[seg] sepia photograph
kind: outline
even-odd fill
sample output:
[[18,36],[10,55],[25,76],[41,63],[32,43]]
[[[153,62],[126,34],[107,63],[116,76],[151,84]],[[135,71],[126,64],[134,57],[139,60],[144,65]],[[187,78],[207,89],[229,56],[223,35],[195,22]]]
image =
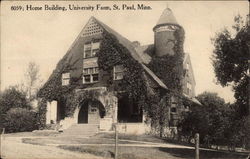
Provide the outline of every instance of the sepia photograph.
[[1,1],[0,104],[0,158],[5,159],[163,159],[250,159],[250,85],[250,21],[249,4],[248,0],[236,1],[18,1]]

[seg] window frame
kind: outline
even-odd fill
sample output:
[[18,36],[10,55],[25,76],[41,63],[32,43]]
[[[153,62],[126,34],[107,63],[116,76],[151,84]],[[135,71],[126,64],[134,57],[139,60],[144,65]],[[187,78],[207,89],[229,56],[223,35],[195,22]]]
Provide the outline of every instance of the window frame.
[[[122,65],[115,65],[113,68],[113,80],[122,80],[124,76],[124,66]],[[116,68],[117,67],[120,66],[121,68],[121,70],[120,71],[116,71],[115,67]],[[119,76],[115,76],[118,74],[122,74],[122,77],[120,78],[115,78]]]
[[[100,45],[101,41],[93,41],[95,42],[86,43],[84,44],[83,55],[83,59],[91,58],[96,57],[97,52],[101,49],[100,48]],[[90,51],[90,56],[86,57],[86,51]],[[95,53],[94,55],[92,54]],[[98,51],[96,51],[97,49]]]
[[[70,85],[70,72],[65,72],[65,73],[62,73],[62,78],[61,78],[61,81],[62,81],[62,86],[67,86],[67,85]],[[65,84],[65,82],[67,83]],[[68,74],[66,75],[66,74]],[[67,82],[66,82],[67,81]]]
[[[99,68],[97,67],[91,67],[87,68],[84,68],[83,70],[83,74],[82,78],[83,82],[82,83],[84,84],[95,83],[99,82]],[[84,77],[86,76],[90,76],[90,82],[86,82]],[[98,80],[96,81],[93,80],[93,75],[97,75]],[[86,72],[84,71],[87,70]]]
[[[176,114],[177,112],[177,103],[173,102],[172,102],[170,107],[170,111],[172,114]],[[174,110],[176,111],[173,111]]]

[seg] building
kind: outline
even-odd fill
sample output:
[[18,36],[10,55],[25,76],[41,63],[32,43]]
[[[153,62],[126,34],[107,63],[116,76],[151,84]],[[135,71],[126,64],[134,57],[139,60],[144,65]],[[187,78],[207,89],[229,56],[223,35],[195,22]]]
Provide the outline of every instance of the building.
[[[141,74],[146,81],[147,90],[159,90],[162,92],[167,92],[170,90],[162,77],[157,76],[148,66],[154,56],[160,58],[166,56],[174,56],[176,53],[175,44],[177,40],[174,32],[182,28],[177,22],[171,10],[167,7],[163,12],[157,23],[153,28],[154,34],[154,44],[141,46],[138,41],[132,42],[127,39],[94,17],[91,17],[70,48],[62,60],[58,63],[56,68],[39,93],[43,98],[46,97],[47,106],[46,107],[46,124],[51,124],[56,123],[60,125],[65,132],[75,134],[80,132],[80,130],[91,128],[100,131],[109,131],[113,129],[114,123],[119,123],[121,132],[142,134],[150,131],[150,125],[146,120],[146,113],[136,102],[132,100],[126,95],[118,95],[127,93],[119,85],[125,76],[125,71],[129,69],[123,65],[117,64],[108,69],[100,69],[99,64],[104,46],[108,52],[120,53],[123,49],[128,55],[141,69]],[[195,95],[195,81],[191,61],[189,55],[185,53],[182,60],[181,69],[181,73],[184,77],[181,81],[182,95],[192,102],[196,102],[194,97]],[[171,105],[169,108],[169,119],[172,127],[176,127],[176,123],[180,117],[180,113],[188,109],[188,107],[178,103],[173,95],[171,98]],[[119,46],[116,50],[104,44],[107,33],[117,40]],[[113,59],[111,60],[116,61],[112,57],[102,57],[102,61]],[[73,104],[69,97],[74,94],[72,98],[79,99]],[[64,96],[66,90],[70,90],[74,92]],[[68,111],[72,111],[71,115],[67,115]],[[61,100],[61,98],[67,96],[65,100]],[[72,108],[70,105],[78,105]],[[105,65],[104,67],[111,67]],[[60,92],[56,94],[53,92]],[[118,56],[117,58],[123,58]]]

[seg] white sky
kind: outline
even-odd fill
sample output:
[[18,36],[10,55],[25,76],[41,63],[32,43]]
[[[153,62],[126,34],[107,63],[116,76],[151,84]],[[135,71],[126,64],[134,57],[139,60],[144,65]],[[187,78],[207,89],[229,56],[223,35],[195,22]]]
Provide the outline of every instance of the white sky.
[[[190,54],[196,81],[196,95],[205,91],[211,91],[216,92],[227,101],[234,101],[233,92],[228,88],[223,88],[215,83],[215,77],[210,58],[212,53],[213,47],[210,39],[219,31],[226,27],[231,27],[233,23],[233,19],[235,15],[240,14],[245,18],[248,12],[248,1],[227,2],[203,1],[179,2],[162,2],[158,1],[146,2],[140,1],[110,2],[102,2],[80,1],[74,2],[56,1],[42,2],[9,1],[1,3],[1,90],[11,85],[15,85],[23,81],[23,75],[29,61],[35,61],[40,67],[42,79],[46,81],[58,62],[66,52],[90,17],[94,16],[127,38],[132,41],[138,40],[143,44],[148,44],[153,43],[153,33],[152,28],[154,27],[162,12],[167,6],[171,8],[179,24],[183,26],[185,30],[185,37],[184,50]],[[44,4],[67,6],[71,4],[82,6],[99,4],[111,6],[115,4],[119,5],[124,4],[143,4],[151,6],[152,10],[139,10],[133,11],[129,10],[111,11],[54,11],[11,11],[9,6],[17,5],[26,6],[27,4],[35,6],[44,6]]]

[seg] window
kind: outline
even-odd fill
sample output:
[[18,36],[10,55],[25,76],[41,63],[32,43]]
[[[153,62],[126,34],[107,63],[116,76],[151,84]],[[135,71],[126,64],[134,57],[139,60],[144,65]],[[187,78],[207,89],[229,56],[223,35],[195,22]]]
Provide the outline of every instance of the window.
[[95,57],[98,51],[99,51],[100,43],[101,42],[92,42],[90,43],[86,43],[84,46],[84,51],[83,58],[86,58]]
[[62,85],[64,86],[69,85],[70,79],[70,73],[63,73],[62,76]]
[[116,65],[118,66],[114,66],[114,71],[113,69],[114,73],[113,75],[114,79],[114,80],[118,80],[123,79],[124,71],[124,69],[122,65]]
[[98,67],[94,67],[92,68],[84,68],[83,73],[83,83],[89,83],[98,82],[99,78],[99,72]]

